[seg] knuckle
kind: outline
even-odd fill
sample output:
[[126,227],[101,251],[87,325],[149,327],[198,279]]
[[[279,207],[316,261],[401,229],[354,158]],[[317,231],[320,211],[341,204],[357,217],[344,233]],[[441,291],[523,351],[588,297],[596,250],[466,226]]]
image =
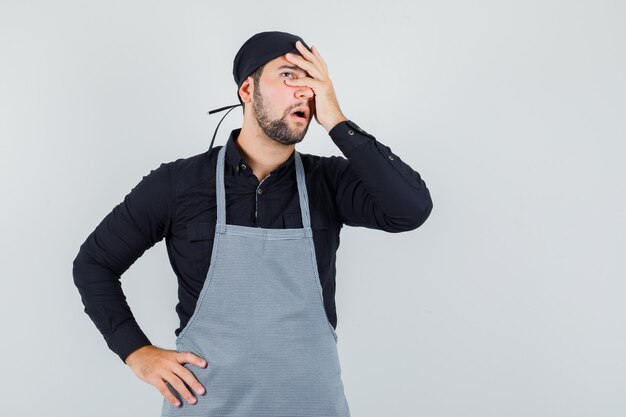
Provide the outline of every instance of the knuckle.
[[176,352],[174,356],[175,360],[180,364],[184,363],[185,360],[187,356],[188,352]]

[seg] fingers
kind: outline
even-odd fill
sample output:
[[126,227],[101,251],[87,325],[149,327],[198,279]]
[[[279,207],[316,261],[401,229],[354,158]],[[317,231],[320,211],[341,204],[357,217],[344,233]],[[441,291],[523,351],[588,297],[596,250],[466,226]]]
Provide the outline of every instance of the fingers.
[[[195,392],[200,395],[204,394],[205,390],[204,388],[195,377],[195,376],[190,370],[183,366],[180,366],[173,369],[172,372],[181,377],[184,382],[190,387],[192,387]],[[204,361],[202,359],[190,352],[185,352],[178,356],[180,357],[183,356],[186,362],[194,364],[195,361],[196,366],[205,367],[201,365]]]
[[165,382],[161,380],[160,380],[154,384],[157,389],[170,404],[176,407],[177,407],[181,404],[180,403],[167,386]]
[[323,80],[327,75],[327,67],[316,48],[312,48],[310,49],[316,53],[309,51],[300,41],[296,41],[296,49],[300,52],[301,56],[291,53],[286,53],[286,58],[305,70],[315,78]]
[[296,54],[292,53],[287,53],[285,56],[287,60],[295,64],[307,72],[313,77],[317,79],[323,79],[324,76],[321,72],[320,67],[314,65],[310,62],[306,60],[302,57]]
[[[181,406],[181,402],[178,397],[186,399],[190,404],[194,404],[198,401],[187,387],[192,387],[195,392],[200,395],[205,394],[205,389],[198,381],[193,373],[183,365],[189,363],[202,368],[207,366],[206,360],[190,352],[181,352],[150,346],[135,355],[132,361],[128,361],[129,365],[138,377],[156,387],[166,400],[175,407]],[[171,387],[166,386],[168,382]]]
[[[181,396],[187,400],[187,402],[193,405],[197,402],[197,399],[193,396],[184,383],[178,376],[171,372],[163,375],[163,379],[169,383]],[[177,406],[176,402],[171,404]]]
[[305,78],[291,79],[287,79],[283,81],[288,85],[293,86],[305,86],[310,88],[313,89],[314,93],[321,86],[320,82],[313,78],[309,77],[303,77]]
[[317,58],[324,68],[325,72],[328,73],[328,68],[324,59],[322,58],[317,49],[316,46],[312,46],[311,48],[313,53]]
[[312,60],[313,62],[317,62],[317,57],[315,57],[313,53],[303,45],[301,41],[297,40],[295,44],[297,49],[302,55],[304,57],[309,60]]
[[181,364],[188,363],[190,363],[203,368],[207,365],[205,360],[191,352],[179,352],[176,357],[177,361]]
[[[183,365],[189,363],[203,368],[207,366],[206,360],[190,352],[181,352],[176,354],[175,358],[179,366],[174,366],[170,371],[165,373],[162,377],[165,380],[190,404],[195,404],[198,400],[187,387],[192,387],[197,394],[201,395],[205,393],[205,389],[198,381],[193,373]],[[169,401],[173,405],[178,406],[179,404],[177,400],[174,402]]]

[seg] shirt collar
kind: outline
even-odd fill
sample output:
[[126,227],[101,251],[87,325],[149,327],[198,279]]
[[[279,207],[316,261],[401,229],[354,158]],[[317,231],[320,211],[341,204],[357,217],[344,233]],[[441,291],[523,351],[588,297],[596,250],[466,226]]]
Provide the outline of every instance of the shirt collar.
[[[239,167],[240,169],[236,172],[241,172],[241,164],[247,164],[247,163],[239,151],[235,143],[240,133],[241,127],[236,129],[232,130],[226,144],[226,157],[228,164],[232,167]],[[289,158],[281,165],[271,172],[272,175],[276,175],[279,174],[294,164],[295,158],[295,152],[292,152]]]

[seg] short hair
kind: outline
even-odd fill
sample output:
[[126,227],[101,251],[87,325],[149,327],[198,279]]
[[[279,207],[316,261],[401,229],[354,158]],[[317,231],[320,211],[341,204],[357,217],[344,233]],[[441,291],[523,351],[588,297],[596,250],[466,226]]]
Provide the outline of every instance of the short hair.
[[[258,88],[259,82],[265,66],[265,64],[263,64],[263,65],[256,69],[251,75],[253,79],[254,83],[254,89]],[[239,97],[239,99],[242,104],[242,110],[244,110],[245,105],[241,99],[241,97]]]
[[252,76],[254,80],[255,84],[255,88],[258,85],[260,77],[261,77],[263,71],[266,64],[264,64],[258,68],[253,72]]

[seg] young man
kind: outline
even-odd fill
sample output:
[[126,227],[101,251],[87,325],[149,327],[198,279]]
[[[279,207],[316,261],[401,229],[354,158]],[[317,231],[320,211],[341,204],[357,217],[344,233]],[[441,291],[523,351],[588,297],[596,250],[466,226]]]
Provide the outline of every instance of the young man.
[[[345,117],[339,106],[325,61],[315,47],[309,48],[300,37],[284,32],[261,32],[246,41],[235,57],[233,72],[244,117],[242,128],[233,130],[225,145],[189,158],[164,163],[144,177],[87,238],[74,261],[73,275],[87,313],[102,333],[108,345],[141,379],[155,386],[164,396],[162,416],[299,415],[349,417],[336,347],[335,258],[342,224],[399,232],[417,229],[429,216],[433,206],[430,193],[420,175],[367,132]],[[146,250],[164,238],[179,285],[179,302],[176,309],[182,325],[176,330],[176,351],[153,346],[135,321],[121,289],[120,277]],[[294,147],[303,139],[314,117],[346,157],[299,154]]]

